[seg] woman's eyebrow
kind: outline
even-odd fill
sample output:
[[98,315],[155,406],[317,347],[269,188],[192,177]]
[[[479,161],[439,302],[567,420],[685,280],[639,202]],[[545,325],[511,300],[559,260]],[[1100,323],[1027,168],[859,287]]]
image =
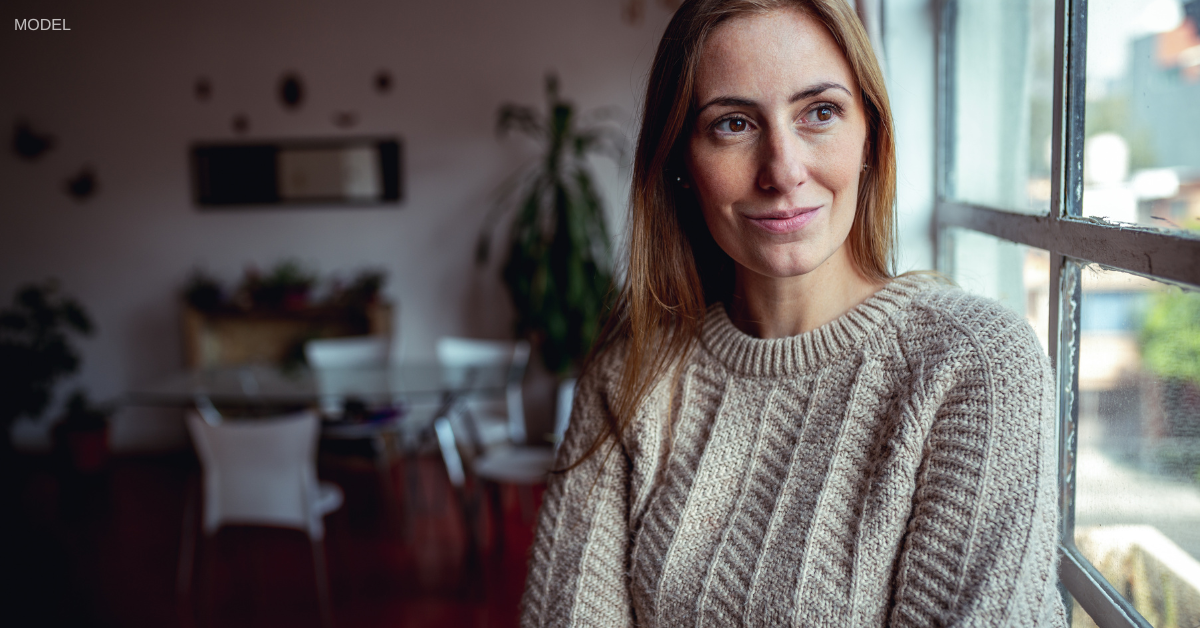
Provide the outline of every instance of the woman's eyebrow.
[[[823,82],[811,86],[793,94],[788,100],[789,104],[813,97],[831,89],[838,89],[853,97],[852,92],[842,84],[835,82]],[[748,99],[731,96],[719,96],[707,102],[697,110],[697,115],[711,106],[748,107],[757,106],[756,102]]]
[[697,110],[697,114],[711,106],[746,107],[752,107],[758,104],[751,100],[729,96],[721,96],[711,100],[702,106]]
[[830,89],[839,89],[843,91],[848,95],[853,96],[852,92],[846,87],[839,83],[833,82],[823,82],[811,86],[792,95],[789,99],[788,104],[816,96]]

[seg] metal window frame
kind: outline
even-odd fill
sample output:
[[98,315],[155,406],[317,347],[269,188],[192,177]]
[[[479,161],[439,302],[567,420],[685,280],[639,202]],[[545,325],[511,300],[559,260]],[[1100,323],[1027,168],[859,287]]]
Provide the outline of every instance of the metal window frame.
[[948,271],[950,243],[945,230],[955,227],[971,230],[1050,252],[1049,354],[1056,373],[1060,504],[1060,582],[1069,615],[1073,597],[1101,628],[1150,628],[1131,603],[1118,593],[1074,545],[1074,523],[1076,435],[1078,416],[1078,371],[1080,328],[1081,271],[1085,265],[1094,263],[1162,281],[1200,287],[1200,238],[1184,233],[1117,224],[1082,217],[1082,209],[1087,20],[1087,0],[1055,0],[1055,60],[1051,161],[1051,208],[1047,215],[1026,215],[954,200],[955,55],[957,0],[942,0],[938,8],[936,163],[937,199],[934,216],[934,243],[939,270]]

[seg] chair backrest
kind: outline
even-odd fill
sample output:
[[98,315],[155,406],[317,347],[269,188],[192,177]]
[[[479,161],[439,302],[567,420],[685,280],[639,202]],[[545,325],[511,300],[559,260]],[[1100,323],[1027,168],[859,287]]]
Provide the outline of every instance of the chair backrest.
[[378,368],[388,366],[391,341],[385,336],[360,336],[354,337],[315,339],[305,343],[305,355],[310,367],[314,370],[321,399],[321,412],[327,416],[337,416],[341,414],[344,397],[357,393],[356,386],[378,389],[386,386],[386,374],[378,372],[369,373],[355,372],[354,369]]
[[522,389],[522,382],[530,353],[530,344],[526,341],[508,341],[486,340],[456,337],[443,337],[438,340],[436,350],[439,364],[451,367],[490,366],[510,365],[511,369],[509,382],[506,388],[505,407],[508,423],[509,439],[516,444],[525,443],[526,436]]
[[387,337],[376,336],[316,339],[308,341],[304,346],[305,356],[310,366],[316,369],[378,367],[387,366],[389,357],[390,341]]
[[213,426],[195,412],[188,412],[187,423],[202,465],[204,498],[203,519],[205,532],[210,535],[225,523],[289,527],[304,530],[315,540],[323,537],[323,522],[315,506],[318,490],[315,466],[319,419],[313,411],[272,418],[245,420],[225,420]]

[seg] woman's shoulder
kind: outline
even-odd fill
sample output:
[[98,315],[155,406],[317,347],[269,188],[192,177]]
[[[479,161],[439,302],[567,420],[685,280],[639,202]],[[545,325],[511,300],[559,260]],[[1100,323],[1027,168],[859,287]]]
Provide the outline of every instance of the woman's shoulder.
[[1029,322],[1023,316],[999,301],[967,292],[953,285],[941,284],[926,289],[915,295],[897,322],[896,336],[901,354],[921,383],[922,391],[942,391],[927,398],[948,404],[949,412],[964,411],[966,416],[983,408],[1008,429],[1030,434],[1043,433],[1053,416],[1054,378],[1048,356]]
[[619,340],[597,348],[588,358],[578,379],[578,389],[596,392],[611,393],[617,385],[621,377],[625,358],[627,352],[625,342]]
[[589,429],[593,431],[612,419],[616,415],[619,393],[627,350],[624,342],[618,340],[596,348],[586,361],[577,381],[574,396],[574,409],[572,413],[572,423],[579,419],[595,422]]
[[[620,339],[598,350],[588,360],[578,382],[576,394],[592,421],[613,420],[619,411],[618,406],[631,391],[625,390],[624,386],[637,386],[637,382],[626,382],[626,362],[629,358],[628,339]],[[661,371],[641,373],[640,376],[651,378],[637,404],[624,435],[628,437],[631,432],[640,432],[646,429],[656,431],[658,427],[642,425],[648,421],[656,423],[665,416],[660,410],[671,400],[670,387],[675,381],[674,375],[689,361],[685,358]]]
[[906,281],[912,286],[911,297],[906,306],[897,313],[895,327],[903,344],[928,354],[969,352],[984,360],[1000,358],[1024,357],[1048,369],[1048,360],[1043,366],[1040,359],[1046,356],[1029,321],[1012,309],[996,300],[968,292],[944,280],[920,276],[900,278],[896,281]]

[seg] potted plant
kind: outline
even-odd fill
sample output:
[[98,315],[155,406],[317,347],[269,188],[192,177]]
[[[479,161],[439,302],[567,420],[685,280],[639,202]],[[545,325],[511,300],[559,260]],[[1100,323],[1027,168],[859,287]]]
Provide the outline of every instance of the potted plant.
[[293,260],[284,260],[276,265],[267,275],[261,276],[255,269],[248,269],[240,289],[250,307],[266,310],[276,310],[299,311],[305,309],[308,305],[309,292],[316,281],[315,275]]
[[381,290],[386,282],[387,275],[386,271],[377,269],[368,269],[359,272],[348,286],[339,289],[332,298],[335,303],[345,307],[357,308],[361,309],[378,302]]
[[507,257],[501,274],[517,312],[516,334],[530,338],[548,370],[565,377],[576,371],[598,335],[604,314],[611,305],[612,263],[611,249],[601,201],[588,165],[589,156],[600,154],[620,161],[624,152],[624,134],[601,114],[581,123],[573,105],[560,97],[556,75],[549,74],[545,82],[547,108],[544,114],[529,106],[505,104],[498,111],[496,130],[502,135],[515,131],[531,137],[541,144],[541,157],[531,166],[520,171],[502,187],[496,207],[488,217],[476,248],[476,261],[480,266],[488,261],[493,221],[502,214],[515,212],[507,239]]
[[224,303],[224,295],[219,282],[201,269],[195,269],[189,278],[183,292],[183,299],[191,307],[200,312],[213,312],[219,310]]
[[11,306],[0,312],[0,460],[8,461],[12,454],[11,427],[16,420],[23,417],[36,418],[42,415],[52,399],[54,388],[58,381],[76,372],[80,362],[78,353],[71,343],[71,335],[89,335],[93,328],[91,319],[77,301],[60,293],[55,282],[47,282],[40,285],[27,285],[18,290]]

